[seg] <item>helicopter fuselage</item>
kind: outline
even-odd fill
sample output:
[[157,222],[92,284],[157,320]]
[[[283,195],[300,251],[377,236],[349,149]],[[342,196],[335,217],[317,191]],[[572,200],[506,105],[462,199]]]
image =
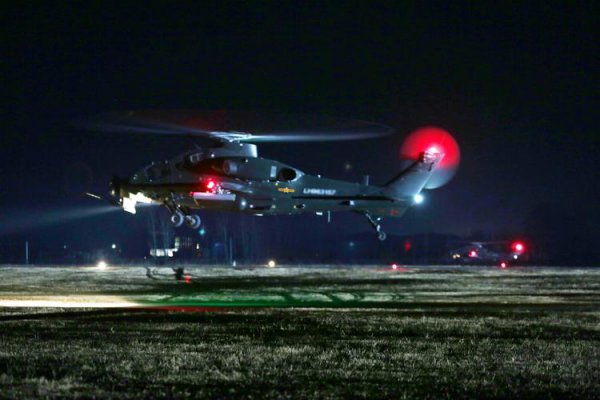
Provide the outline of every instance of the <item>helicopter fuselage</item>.
[[240,211],[252,214],[297,214],[305,212],[319,213],[341,211],[354,211],[380,217],[400,217],[413,202],[412,198],[398,199],[386,194],[385,188],[308,175],[297,169],[277,161],[258,157],[251,150],[231,154],[228,148],[191,151],[171,160],[153,163],[135,174],[126,182],[121,182],[120,195],[124,200],[141,194],[153,202],[188,213],[190,209],[204,209]]

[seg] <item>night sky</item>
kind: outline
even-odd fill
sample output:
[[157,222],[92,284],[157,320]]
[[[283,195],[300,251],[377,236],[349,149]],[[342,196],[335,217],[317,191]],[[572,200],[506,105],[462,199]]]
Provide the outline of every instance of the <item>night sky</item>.
[[[428,193],[426,203],[401,218],[383,223],[388,233],[438,232],[467,236],[480,232],[500,236],[529,235],[533,241],[564,233],[593,259],[600,239],[598,99],[600,95],[598,37],[593,27],[600,12],[597,2],[460,3],[436,2],[219,2],[195,4],[151,3],[136,7],[122,3],[24,3],[3,9],[1,20],[3,114],[0,153],[0,242],[30,240],[75,244],[83,249],[109,242],[132,243],[144,228],[144,221],[118,212],[77,219],[79,215],[96,213],[98,204],[80,194],[86,190],[106,191],[111,175],[127,176],[151,161],[170,157],[194,145],[189,139],[118,135],[83,131],[70,125],[72,119],[112,110],[145,109],[230,109],[304,113],[371,120],[393,126],[397,132],[390,138],[341,144],[261,144],[260,154],[295,166],[305,172],[354,181],[369,173],[372,183],[383,183],[399,171],[397,153],[403,137],[419,126],[436,124],[453,133],[462,149],[462,164],[456,178],[444,187]],[[273,234],[285,224],[287,234],[301,239],[317,226],[324,235],[366,232],[370,229],[363,216],[337,215],[331,225],[309,215],[269,219]],[[206,216],[213,225],[226,216]]]

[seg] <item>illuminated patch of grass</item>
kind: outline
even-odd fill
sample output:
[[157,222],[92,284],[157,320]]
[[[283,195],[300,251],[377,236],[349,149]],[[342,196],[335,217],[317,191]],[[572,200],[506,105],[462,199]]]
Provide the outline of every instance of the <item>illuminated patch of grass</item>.
[[[152,310],[28,309],[0,309],[0,398],[145,398],[149,397],[332,398],[599,398],[600,378],[600,270],[525,269],[512,271],[426,267],[400,274],[377,271],[373,269],[327,270],[234,271],[222,269],[197,269],[191,285],[171,280],[152,281],[137,269],[117,269],[105,272],[67,268],[46,269],[0,268],[0,299],[15,296],[76,295],[80,297],[111,295],[126,296],[149,305],[254,305],[250,308],[230,307],[207,312],[172,312]],[[282,308],[259,308],[259,304]]]

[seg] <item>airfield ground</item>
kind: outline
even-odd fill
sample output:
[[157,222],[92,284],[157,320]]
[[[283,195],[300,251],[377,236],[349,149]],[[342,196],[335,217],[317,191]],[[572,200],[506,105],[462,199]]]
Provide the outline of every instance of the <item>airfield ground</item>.
[[301,268],[254,269],[190,268],[191,282],[173,280],[164,268],[156,280],[147,278],[143,268],[31,267],[0,267],[0,398],[141,398],[146,397],[339,398],[600,398],[600,268],[516,268],[512,269],[423,266],[393,269],[370,266],[353,268],[316,266]]

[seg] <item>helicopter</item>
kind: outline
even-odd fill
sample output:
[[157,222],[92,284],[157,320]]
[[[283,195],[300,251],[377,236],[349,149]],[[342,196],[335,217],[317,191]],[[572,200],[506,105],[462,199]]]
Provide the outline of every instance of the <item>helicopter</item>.
[[526,261],[529,255],[527,251],[527,247],[523,241],[517,240],[510,242],[504,240],[499,241],[471,242],[464,246],[450,250],[449,255],[452,261],[461,264],[474,265],[497,264],[502,268],[508,267],[510,263]]
[[198,138],[208,141],[208,145],[199,146],[166,160],[152,162],[127,178],[113,177],[110,183],[110,198],[87,192],[89,196],[103,200],[134,215],[139,204],[158,204],[167,208],[170,214],[170,221],[174,227],[186,226],[196,231],[202,224],[198,211],[210,210],[231,211],[256,215],[271,215],[313,213],[330,216],[332,212],[350,211],[364,215],[380,241],[387,239],[380,222],[385,218],[399,218],[412,206],[423,201],[422,190],[436,188],[448,182],[455,173],[459,163],[460,151],[457,143],[449,133],[440,128],[430,126],[417,129],[406,138],[399,152],[404,167],[384,185],[370,185],[367,175],[363,182],[349,182],[308,174],[283,162],[259,157],[257,144],[268,142],[305,142],[371,139],[389,135],[395,130],[385,125],[363,121],[311,117],[269,116],[254,112],[171,110],[140,110],[125,112],[109,112],[78,122],[79,126],[98,131],[179,136]]

